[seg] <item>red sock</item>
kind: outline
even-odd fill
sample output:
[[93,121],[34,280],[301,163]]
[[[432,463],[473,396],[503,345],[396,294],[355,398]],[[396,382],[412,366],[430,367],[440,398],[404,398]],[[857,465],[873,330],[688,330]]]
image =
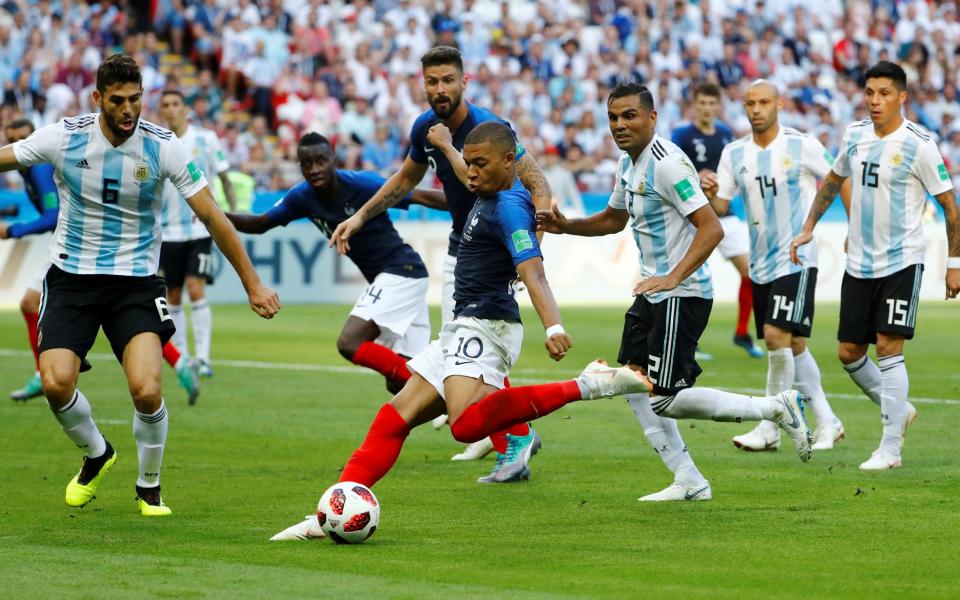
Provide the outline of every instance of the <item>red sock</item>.
[[404,442],[409,433],[408,425],[394,407],[389,403],[382,406],[372,423],[366,437],[359,448],[353,453],[342,471],[339,481],[348,481],[355,482],[371,487],[389,472],[399,456]]
[[38,337],[38,313],[21,311],[27,326],[29,342],[35,358],[36,368],[39,372],[39,351],[38,347],[39,343]]
[[176,365],[182,355],[172,342],[168,342],[162,347],[162,353],[164,361],[168,363],[171,367],[176,368]]
[[388,379],[397,380],[404,382],[411,377],[406,365],[407,359],[397,354],[388,348],[373,342],[363,342],[353,355],[352,363],[373,369]]
[[451,432],[458,441],[472,443],[495,432],[502,431],[546,415],[571,402],[582,399],[578,384],[573,380],[562,382],[498,390],[467,408],[451,426]]
[[736,336],[743,336],[748,334],[748,326],[750,317],[752,310],[752,284],[750,278],[742,277],[739,293],[739,306],[738,319],[736,331]]

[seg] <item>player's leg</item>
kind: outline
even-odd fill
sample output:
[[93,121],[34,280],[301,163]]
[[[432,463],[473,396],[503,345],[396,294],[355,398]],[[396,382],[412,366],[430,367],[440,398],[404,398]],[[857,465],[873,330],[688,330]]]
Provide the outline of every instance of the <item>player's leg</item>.
[[35,372],[22,388],[11,392],[10,397],[17,401],[25,401],[43,395],[42,381],[40,377],[38,341],[38,330],[39,310],[41,298],[41,293],[39,289],[35,289],[31,286],[27,288],[20,302],[20,309],[27,327],[28,340],[35,359]]
[[809,348],[806,337],[794,336],[791,345],[795,366],[794,388],[807,398],[817,423],[814,433],[814,439],[813,450],[825,450],[832,449],[835,444],[845,438],[845,431],[842,423],[833,410],[827,398],[822,386],[820,369]]
[[749,277],[749,232],[745,223],[739,218],[733,215],[729,215],[720,219],[725,236],[717,248],[723,257],[731,262],[738,272],[741,278],[738,296],[738,318],[733,343],[742,348],[753,358],[759,358],[763,356],[763,351],[754,342],[749,332],[749,320],[752,312],[753,296],[752,282]]
[[[441,274],[441,327],[444,324],[453,320],[453,313],[455,306],[454,298],[456,257],[448,254],[443,259]],[[432,423],[434,429],[441,429],[448,421],[448,416],[444,413],[436,418]]]
[[838,357],[844,369],[855,383],[869,399],[879,406],[881,402],[881,372],[867,354],[869,345],[876,342],[876,333],[873,316],[879,307],[874,297],[875,280],[855,278],[845,272],[842,280],[838,336]]
[[191,322],[193,333],[198,372],[203,377],[212,377],[213,373],[210,364],[210,352],[212,332],[212,313],[205,294],[205,288],[208,283],[212,283],[212,261],[211,256],[212,241],[210,237],[189,242],[188,264],[185,279],[185,284],[191,304]]
[[187,271],[187,242],[163,242],[161,248],[159,273],[167,286],[166,299],[168,312],[175,327],[175,332],[171,341],[181,354],[189,360],[190,354],[187,340],[186,327],[186,319],[182,304],[182,294]]

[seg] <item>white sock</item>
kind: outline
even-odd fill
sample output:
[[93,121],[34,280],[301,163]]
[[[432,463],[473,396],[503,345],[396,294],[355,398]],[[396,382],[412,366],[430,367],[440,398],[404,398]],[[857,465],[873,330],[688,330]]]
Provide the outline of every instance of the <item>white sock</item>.
[[83,394],[77,389],[72,399],[66,406],[59,410],[52,410],[63,431],[85,454],[89,458],[95,458],[103,455],[106,450],[106,442],[93,420],[91,406]]
[[200,360],[209,363],[210,359],[210,352],[212,325],[212,312],[206,299],[202,299],[191,304],[191,320],[193,328],[194,341],[195,345],[195,356]]
[[822,386],[820,370],[811,352],[807,349],[802,353],[794,357],[795,369],[795,378],[794,385],[808,400],[810,404],[818,425],[821,426],[832,423],[838,420],[825,396]]
[[[795,378],[795,363],[791,348],[782,348],[775,350],[767,350],[768,366],[766,386],[766,395],[772,396],[791,389]],[[778,434],[779,428],[776,424],[768,420],[763,420],[757,427],[765,429],[772,435]]]
[[906,413],[906,406],[909,383],[903,355],[884,356],[878,359],[882,382],[881,407],[883,430],[881,449],[887,456],[900,456],[900,444]]
[[656,414],[677,419],[686,418],[727,422],[757,421],[765,419],[772,420],[778,415],[780,405],[774,397],[755,397],[726,392],[709,388],[687,388],[670,397],[656,396],[651,398],[652,409]]
[[864,355],[860,359],[848,364],[844,364],[843,367],[848,373],[853,380],[870,399],[877,405],[881,405],[881,391],[882,385],[880,369],[872,362],[868,356]]
[[152,414],[145,414],[135,411],[133,423],[133,434],[137,445],[139,470],[136,485],[142,487],[150,488],[159,486],[160,465],[161,466],[168,426],[168,419],[165,404],[161,399],[161,407]]
[[172,319],[176,329],[172,337],[171,341],[184,358],[189,356],[189,349],[187,345],[186,327],[186,319],[181,305],[168,304],[168,311]]
[[656,415],[651,408],[650,397],[645,394],[631,394],[626,396],[628,402],[641,425],[648,440],[669,470],[674,474],[675,481],[684,485],[692,487],[698,487],[704,483],[705,479],[695,465],[680,435],[676,420]]

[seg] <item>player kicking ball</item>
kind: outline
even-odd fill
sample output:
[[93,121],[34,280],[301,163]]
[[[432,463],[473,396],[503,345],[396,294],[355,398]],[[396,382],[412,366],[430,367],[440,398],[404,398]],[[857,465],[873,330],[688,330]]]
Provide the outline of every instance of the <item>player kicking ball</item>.
[[[572,345],[561,324],[560,314],[544,274],[542,256],[536,236],[535,213],[530,195],[516,177],[516,142],[509,126],[489,121],[476,126],[466,138],[463,157],[471,190],[478,197],[466,220],[459,247],[455,278],[454,320],[443,324],[439,338],[410,361],[411,378],[394,399],[379,410],[362,445],[354,452],[343,469],[340,479],[372,486],[391,470],[411,429],[447,411],[453,436],[459,441],[472,442],[551,413],[571,402],[648,391],[648,380],[628,369],[598,366],[574,380],[526,387],[504,388],[504,380],[519,355],[523,334],[519,311],[510,283],[518,275],[525,285],[546,332],[546,348],[552,359],[561,360]],[[540,445],[532,428],[495,474],[516,479],[529,477],[529,461]],[[323,537],[315,514],[275,535],[272,540],[290,540]]]
[[164,516],[172,513],[160,496],[160,470],[169,421],[161,392],[161,346],[170,339],[174,327],[166,306],[164,284],[157,276],[160,240],[159,221],[164,180],[171,180],[209,230],[243,282],[252,309],[265,319],[274,316],[281,306],[275,293],[261,284],[233,228],[217,207],[205,180],[178,139],[171,132],[140,119],[143,91],[139,67],[131,57],[114,53],[99,66],[92,98],[101,112],[62,120],[38,130],[26,139],[0,149],[0,172],[46,163],[53,165],[62,206],[51,250],[51,265],[45,277],[39,324],[40,371],[45,397],[64,433],[85,453],[82,467],[66,488],[66,504],[81,508],[94,498],[105,475],[117,460],[117,453],[94,424],[90,403],[76,386],[79,373],[90,368],[85,358],[101,327],[123,367],[135,409],[133,431],[138,453],[137,502],[141,516]]
[[724,235],[719,220],[699,186],[699,176],[684,153],[675,144],[655,134],[657,116],[652,95],[646,87],[636,83],[624,83],[612,90],[607,102],[610,130],[621,153],[613,195],[604,211],[584,219],[568,219],[556,208],[536,214],[541,228],[546,232],[598,237],[619,232],[629,223],[639,250],[642,279],[634,289],[635,301],[626,314],[618,362],[649,377],[653,385],[651,393],[628,393],[627,400],[644,429],[644,433],[676,480],[664,490],[639,498],[643,501],[709,500],[713,494],[709,483],[696,468],[680,435],[675,419],[699,419],[732,422],[771,420],[788,432],[802,461],[811,458],[811,434],[803,416],[803,395],[796,391],[785,391],[765,397],[754,397],[693,386],[702,371],[695,358],[697,344],[707,324],[712,306],[712,279],[706,260]]
[[[815,226],[848,178],[852,179],[846,271],[842,282],[837,354],[851,378],[881,410],[882,436],[878,449],[859,468],[863,470],[885,470],[899,467],[906,428],[916,419],[917,411],[907,399],[909,382],[904,359],[905,341],[914,337],[925,252],[923,214],[927,193],[933,196],[944,210],[949,248],[945,281],[948,300],[960,294],[960,215],[950,178],[935,141],[921,128],[901,115],[907,98],[905,70],[892,62],[881,61],[865,72],[864,100],[871,118],[848,125],[832,170],[817,194],[800,234],[793,240],[792,261],[802,263],[801,249],[812,240]],[[875,344],[878,364],[873,363],[867,355],[870,344]]]
[[[337,342],[337,347],[342,356],[355,364],[373,369],[384,376],[388,390],[395,394],[402,389],[410,375],[406,364],[409,358],[420,352],[430,342],[431,330],[426,296],[428,289],[428,272],[419,255],[401,239],[386,213],[381,213],[368,221],[351,239],[351,246],[347,255],[359,269],[369,284],[352,309]],[[308,218],[328,238],[336,227],[363,206],[383,185],[384,179],[377,173],[336,169],[336,158],[328,139],[316,133],[307,133],[300,139],[297,149],[298,162],[305,181],[289,190],[283,198],[264,214],[228,213],[228,217],[238,230],[246,233],[259,234],[301,218]],[[443,193],[427,190],[415,190],[404,198],[399,207],[406,208],[412,203],[442,209],[446,206]]]

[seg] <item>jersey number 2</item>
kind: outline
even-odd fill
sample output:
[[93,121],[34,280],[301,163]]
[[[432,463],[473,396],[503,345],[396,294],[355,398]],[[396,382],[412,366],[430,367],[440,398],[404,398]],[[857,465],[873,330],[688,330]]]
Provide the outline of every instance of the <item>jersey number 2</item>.
[[108,178],[104,178],[102,188],[102,204],[118,204],[119,188],[119,180]]

